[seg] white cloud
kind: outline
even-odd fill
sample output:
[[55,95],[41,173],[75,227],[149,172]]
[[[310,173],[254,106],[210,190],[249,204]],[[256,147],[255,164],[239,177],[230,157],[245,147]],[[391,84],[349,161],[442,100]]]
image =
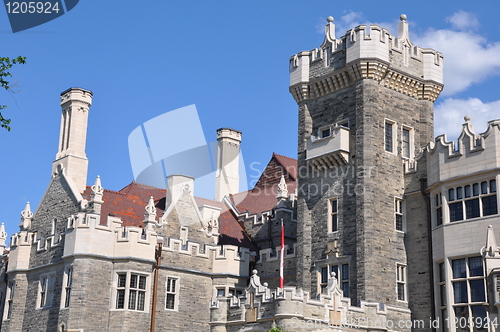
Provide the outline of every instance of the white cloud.
[[444,56],[444,80],[445,88],[442,94],[444,96],[450,96],[456,93],[464,91],[473,84],[480,83],[488,77],[500,74],[500,42],[490,42],[473,30],[479,24],[466,20],[471,19],[472,15],[462,11],[454,14],[449,19],[453,26],[461,29],[463,31],[459,31],[448,29],[438,30],[430,29],[421,35],[415,37],[412,40],[416,45],[427,48],[432,48],[441,52]]
[[475,129],[476,133],[483,133],[487,128],[487,123],[488,121],[500,118],[500,100],[491,102],[483,102],[477,98],[459,99],[448,98],[435,106],[435,136],[446,134],[448,140],[456,140],[461,132],[464,121],[464,116],[468,114],[471,118],[471,123],[476,124]]
[[340,19],[336,19],[334,22],[336,25],[337,37],[344,35],[347,30],[354,28],[359,25],[364,24],[364,20],[363,15],[361,12],[354,12],[352,11],[340,17]]
[[460,10],[445,19],[447,22],[451,23],[454,29],[461,30],[477,30],[480,24],[478,20],[474,14],[466,12],[462,10]]
[[[336,38],[343,36],[347,31],[356,27],[363,24],[368,26],[369,25],[377,25],[384,28],[388,29],[391,34],[397,34],[397,23],[399,22],[399,18],[391,22],[383,22],[379,23],[366,21],[362,12],[356,12],[350,11],[339,17],[334,17],[334,23],[336,27]],[[325,26],[327,22],[326,18],[321,17],[316,25],[316,31],[321,34],[325,34]]]

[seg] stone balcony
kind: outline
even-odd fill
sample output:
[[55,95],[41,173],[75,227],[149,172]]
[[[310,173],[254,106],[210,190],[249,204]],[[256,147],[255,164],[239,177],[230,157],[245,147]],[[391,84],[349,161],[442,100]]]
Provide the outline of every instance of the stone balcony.
[[331,168],[333,167],[347,165],[349,161],[349,128],[341,126],[332,127],[330,136],[322,138],[318,138],[311,136],[307,141],[306,159],[309,166],[321,168]]

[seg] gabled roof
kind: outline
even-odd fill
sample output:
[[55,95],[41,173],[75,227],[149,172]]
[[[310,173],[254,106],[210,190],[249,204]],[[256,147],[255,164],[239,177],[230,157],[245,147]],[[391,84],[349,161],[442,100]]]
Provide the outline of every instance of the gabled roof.
[[273,157],[275,157],[278,162],[282,165],[294,180],[297,180],[298,172],[298,163],[297,159],[273,153]]
[[298,166],[297,160],[292,158],[273,153],[272,157],[268,164],[262,173],[254,188],[264,188],[270,186],[277,185],[281,178],[283,174],[287,183],[292,181],[294,182],[297,180]]
[[265,211],[269,211],[275,207],[277,203],[276,199],[278,186],[282,175],[285,177],[288,193],[293,193],[297,187],[297,160],[274,153],[272,157],[253,189],[230,196],[231,200],[241,214],[248,211],[249,214],[259,214]]

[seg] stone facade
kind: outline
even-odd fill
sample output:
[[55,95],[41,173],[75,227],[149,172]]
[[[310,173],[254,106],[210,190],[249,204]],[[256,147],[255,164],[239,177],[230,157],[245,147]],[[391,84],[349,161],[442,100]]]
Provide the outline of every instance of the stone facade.
[[[332,17],[327,20],[324,43],[317,49],[301,52],[290,58],[290,91],[298,105],[298,160],[274,154],[253,189],[237,194],[240,132],[225,127],[216,131],[219,143],[216,201],[193,196],[195,179],[184,175],[168,175],[168,191],[133,182],[119,191],[105,190],[98,176],[93,186],[87,186],[86,131],[92,92],[77,87],[61,93],[62,114],[60,140],[49,186],[34,214],[29,202],[21,214],[20,231],[12,236],[9,247],[0,258],[0,289],[1,331],[202,331],[221,332],[266,331],[278,325],[285,331],[463,331],[455,325],[445,329],[443,322],[462,318],[499,319],[500,248],[496,244],[500,229],[496,185],[499,181],[500,121],[491,121],[486,133],[476,135],[467,117],[457,148],[442,135],[433,141],[433,103],[442,89],[443,56],[438,52],[414,46],[409,39],[406,17],[402,14],[397,38],[380,26],[358,26],[337,39]],[[0,226],[0,248],[5,249],[6,233]],[[465,330],[486,331],[485,326]]]

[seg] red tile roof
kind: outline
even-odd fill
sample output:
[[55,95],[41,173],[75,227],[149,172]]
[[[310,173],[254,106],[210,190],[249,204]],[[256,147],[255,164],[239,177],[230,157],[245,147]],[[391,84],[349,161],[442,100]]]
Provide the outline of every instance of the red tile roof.
[[[166,190],[134,182],[128,185],[119,191],[104,190],[103,200],[104,202],[101,209],[101,224],[106,224],[108,214],[120,218],[123,226],[129,226],[144,227],[143,223],[145,208],[151,196],[153,197],[157,211],[157,218],[163,215],[165,208]],[[219,230],[220,234],[219,244],[232,244],[256,250],[255,246],[237,220],[229,211],[222,213],[219,223]],[[195,197],[195,200],[198,206],[207,205],[218,207],[225,211],[227,209],[223,203],[203,198]],[[90,201],[91,186],[87,186],[84,196]]]
[[274,153],[273,152],[273,157],[275,157],[278,162],[283,166],[294,180],[297,180],[298,170],[298,163],[297,159],[292,158]]
[[273,155],[254,188],[251,190],[233,195],[231,195],[231,199],[234,205],[236,205],[240,213],[248,211],[251,214],[259,214],[264,211],[268,211],[275,207],[277,203],[276,197],[278,185],[281,179],[281,174],[285,177],[288,193],[293,193],[297,187],[297,160],[292,158],[287,157],[273,153]]
[[[277,187],[282,175],[285,176],[288,192],[292,193],[297,187],[297,160],[274,153],[272,158],[264,170],[255,187],[251,190],[236,194],[229,197],[240,213],[248,212],[252,214],[258,214],[270,210],[276,206]],[[106,224],[108,215],[112,215],[121,219],[123,226],[145,227],[143,223],[145,208],[151,196],[153,197],[157,211],[157,218],[163,215],[165,208],[166,190],[133,182],[119,191],[104,190],[100,224]],[[228,211],[224,203],[203,198],[195,197],[197,205],[208,205],[221,208],[222,212],[219,221],[219,244],[231,244],[256,250],[257,248],[238,221],[233,212]],[[87,186],[83,196],[90,201],[91,187]]]

